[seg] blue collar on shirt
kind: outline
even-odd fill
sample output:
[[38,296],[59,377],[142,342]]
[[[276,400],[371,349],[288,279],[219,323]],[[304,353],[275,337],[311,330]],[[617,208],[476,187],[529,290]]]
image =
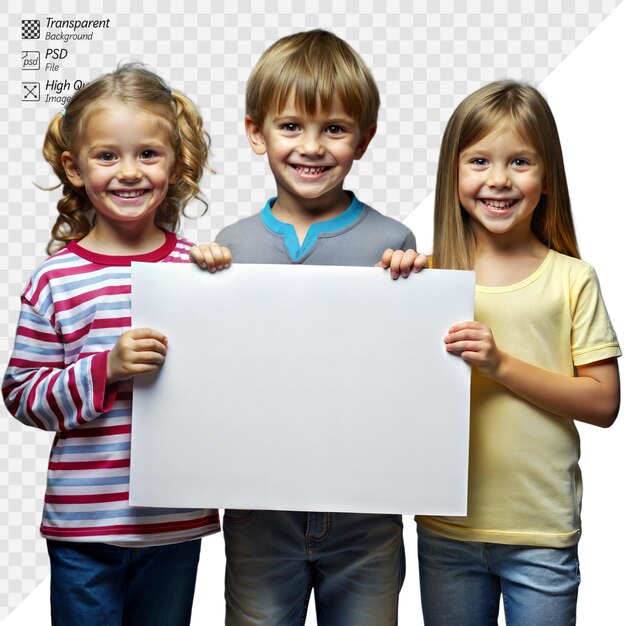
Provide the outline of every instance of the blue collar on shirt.
[[339,231],[353,224],[359,217],[363,209],[363,205],[351,191],[345,191],[351,198],[350,204],[345,211],[335,217],[328,220],[312,224],[309,228],[301,246],[294,228],[291,224],[283,222],[273,216],[271,209],[277,197],[271,197],[261,211],[261,218],[266,226],[272,231],[282,236],[289,255],[293,261],[297,261],[312,248],[318,237],[324,233]]

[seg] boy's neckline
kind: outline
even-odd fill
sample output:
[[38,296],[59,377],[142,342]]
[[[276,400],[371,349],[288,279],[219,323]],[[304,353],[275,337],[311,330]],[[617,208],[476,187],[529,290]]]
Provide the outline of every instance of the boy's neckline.
[[288,194],[281,194],[279,189],[277,196],[271,199],[271,213],[280,222],[292,225],[302,243],[306,237],[306,233],[313,225],[328,222],[344,213],[353,202],[354,194],[348,190],[340,189],[339,194],[334,202],[328,204],[328,198],[318,198],[300,199],[294,202],[294,198]]
[[175,233],[168,231],[164,231],[165,235],[165,241],[161,246],[149,252],[135,255],[108,255],[91,251],[81,246],[79,241],[71,241],[66,247],[67,250],[88,261],[102,265],[115,266],[130,266],[131,262],[157,262],[167,257],[173,251],[176,246],[177,240]]
[[312,248],[320,235],[331,232],[337,232],[347,228],[357,221],[363,210],[363,203],[350,191],[346,191],[350,199],[348,207],[340,214],[327,220],[312,223],[309,228],[302,242],[300,243],[293,225],[287,222],[283,222],[274,216],[271,209],[276,199],[275,196],[269,199],[261,212],[261,218],[266,227],[273,232],[283,237],[286,249],[293,261],[298,261]]

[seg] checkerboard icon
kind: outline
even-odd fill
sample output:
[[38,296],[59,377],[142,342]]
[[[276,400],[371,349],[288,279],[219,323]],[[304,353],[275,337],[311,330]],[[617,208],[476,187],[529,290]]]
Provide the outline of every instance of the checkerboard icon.
[[22,20],[22,39],[40,39],[40,20]]

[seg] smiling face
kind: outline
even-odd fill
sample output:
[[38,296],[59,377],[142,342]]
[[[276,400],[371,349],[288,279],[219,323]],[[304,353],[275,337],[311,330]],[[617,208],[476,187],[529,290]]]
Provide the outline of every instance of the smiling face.
[[84,188],[99,219],[119,224],[126,223],[152,225],[157,208],[165,200],[173,174],[175,158],[170,136],[160,118],[150,113],[144,112],[120,103],[115,103],[91,114],[79,140],[77,153],[63,152],[62,162],[72,186]]
[[327,113],[319,110],[313,114],[303,113],[297,109],[292,95],[282,110],[269,113],[260,127],[250,117],[246,117],[246,131],[254,151],[258,154],[267,154],[269,164],[277,184],[277,205],[286,206],[305,207],[313,202],[319,208],[329,208],[344,203],[343,181],[349,172],[354,160],[362,157],[375,131],[375,125],[363,132],[336,97]]
[[464,149],[459,156],[459,166],[458,183],[460,204],[470,216],[473,229],[477,236],[519,235],[526,236],[532,233],[531,226],[533,213],[544,191],[545,169],[537,152],[510,124],[505,122],[480,140]]

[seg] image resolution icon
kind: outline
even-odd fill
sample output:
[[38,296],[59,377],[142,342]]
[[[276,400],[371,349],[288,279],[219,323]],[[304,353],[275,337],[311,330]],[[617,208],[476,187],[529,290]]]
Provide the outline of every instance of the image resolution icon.
[[40,39],[40,20],[22,20],[22,39]]
[[22,101],[34,101],[36,102],[40,100],[40,82],[22,82]]

